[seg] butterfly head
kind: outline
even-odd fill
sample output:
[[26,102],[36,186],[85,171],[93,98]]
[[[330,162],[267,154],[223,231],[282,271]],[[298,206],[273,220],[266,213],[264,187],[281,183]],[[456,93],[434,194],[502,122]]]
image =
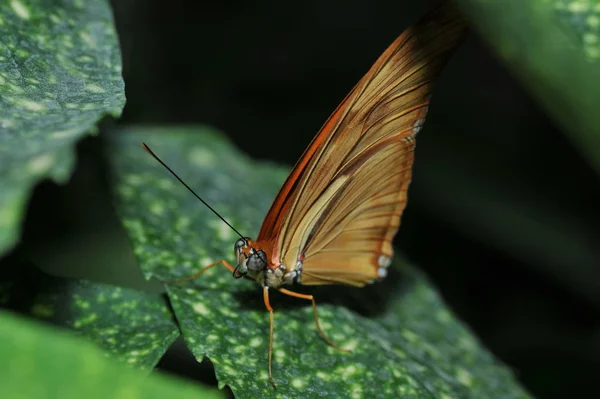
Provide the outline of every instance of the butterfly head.
[[234,244],[234,252],[237,259],[237,265],[233,273],[234,278],[240,278],[245,276],[249,273],[253,276],[267,268],[268,263],[266,254],[264,250],[254,248],[252,240],[248,238],[241,238]]

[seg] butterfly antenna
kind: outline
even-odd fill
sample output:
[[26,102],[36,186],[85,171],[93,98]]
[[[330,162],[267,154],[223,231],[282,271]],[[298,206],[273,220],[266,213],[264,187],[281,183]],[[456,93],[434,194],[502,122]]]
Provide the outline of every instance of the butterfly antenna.
[[147,152],[164,167],[183,185],[199,200],[207,207],[228,226],[244,240],[244,236],[228,222],[214,209],[206,202],[190,187],[167,165],[144,143],[142,141],[142,148]]

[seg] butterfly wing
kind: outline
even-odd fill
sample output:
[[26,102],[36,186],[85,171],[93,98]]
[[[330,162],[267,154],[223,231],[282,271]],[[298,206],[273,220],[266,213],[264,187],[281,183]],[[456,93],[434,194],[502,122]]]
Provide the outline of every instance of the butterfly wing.
[[338,283],[361,286],[384,274],[392,254],[391,242],[400,224],[400,217],[406,204],[415,144],[414,137],[423,123],[434,81],[454,49],[464,37],[466,28],[457,14],[445,5],[432,11],[418,23],[404,32],[383,54],[330,117],[296,165],[280,191],[264,221],[257,241],[273,241],[272,261],[276,265],[280,263],[293,270],[300,260],[303,264],[301,283],[310,285]]

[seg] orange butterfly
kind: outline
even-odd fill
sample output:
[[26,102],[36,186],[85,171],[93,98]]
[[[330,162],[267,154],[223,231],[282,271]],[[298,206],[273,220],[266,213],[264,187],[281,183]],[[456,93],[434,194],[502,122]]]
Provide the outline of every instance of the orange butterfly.
[[255,281],[262,287],[264,302],[270,317],[270,333],[268,361],[269,380],[275,389],[272,373],[273,331],[274,327],[273,310],[269,301],[269,290],[274,289],[284,294],[312,301],[316,327],[327,343],[343,351],[329,339],[321,328],[314,297],[284,289],[293,283],[307,285],[344,284],[359,287],[385,277],[392,258],[392,240],[400,226],[400,218],[406,204],[415,147],[415,135],[422,128],[434,81],[454,49],[463,39],[467,29],[457,14],[445,4],[429,12],[419,23],[408,29],[392,43],[333,113],[299,160],[279,192],[265,218],[256,240],[244,237],[207,204],[144,144],[145,149],[240,236],[234,247],[237,263],[235,267],[225,260],[220,260],[203,268],[194,275],[177,282],[194,279],[207,270],[220,264],[229,269],[235,278],[244,277]]

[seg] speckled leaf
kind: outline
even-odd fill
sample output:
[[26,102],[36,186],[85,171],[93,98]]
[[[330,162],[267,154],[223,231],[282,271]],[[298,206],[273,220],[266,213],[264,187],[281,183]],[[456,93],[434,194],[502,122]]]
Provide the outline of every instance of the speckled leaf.
[[[183,285],[166,285],[187,344],[200,361],[205,353],[212,361],[221,385],[228,384],[238,398],[249,397],[462,398],[527,398],[527,394],[515,381],[510,371],[498,363],[454,317],[427,281],[410,267],[403,267],[402,271],[394,270],[384,282],[361,289],[343,287],[297,288],[301,292],[314,292],[318,301],[323,328],[342,346],[354,350],[349,355],[326,345],[316,332],[309,303],[273,293],[271,301],[275,308],[274,376],[279,388],[274,392],[267,379],[268,314],[263,308],[260,288],[251,282],[233,279],[226,269],[212,269],[200,278]],[[231,259],[236,236],[141,149],[139,143],[143,140],[226,218],[245,234],[254,235],[288,170],[271,164],[251,161],[220,137],[206,129],[139,129],[125,130],[110,138],[110,157],[113,168],[117,209],[130,236],[139,262],[146,275],[169,279],[190,275],[200,267],[220,258]],[[396,267],[406,264],[397,260]]]
[[8,273],[3,273],[0,279],[0,307],[24,314],[70,328],[94,342],[104,349],[107,356],[142,369],[150,370],[155,366],[171,344],[179,335],[179,330],[163,297],[129,289],[86,281],[60,278],[47,275],[33,267],[21,266]]
[[585,55],[591,61],[600,61],[600,0],[546,0],[546,2],[553,6],[556,13],[559,19],[566,29],[572,30],[577,38],[579,46],[583,49]]
[[541,0],[519,1],[453,0],[464,10],[470,21],[506,64],[512,69],[534,96],[546,109],[549,115],[559,122],[591,164],[600,172],[600,114],[597,109],[600,102],[600,0]]
[[18,238],[18,227],[28,195],[33,185],[42,178],[49,177],[61,182],[67,179],[72,168],[74,157],[72,146],[78,138],[93,130],[97,122],[106,114],[119,115],[125,102],[118,44],[110,10],[106,0],[5,0],[0,3],[0,123],[0,224],[0,254],[10,248]]
[[224,397],[218,391],[197,386],[188,382],[160,375],[147,376],[146,374],[106,359],[97,348],[71,334],[8,314],[0,312],[0,382],[3,398],[37,399],[56,398],[66,399],[145,398],[211,399]]

